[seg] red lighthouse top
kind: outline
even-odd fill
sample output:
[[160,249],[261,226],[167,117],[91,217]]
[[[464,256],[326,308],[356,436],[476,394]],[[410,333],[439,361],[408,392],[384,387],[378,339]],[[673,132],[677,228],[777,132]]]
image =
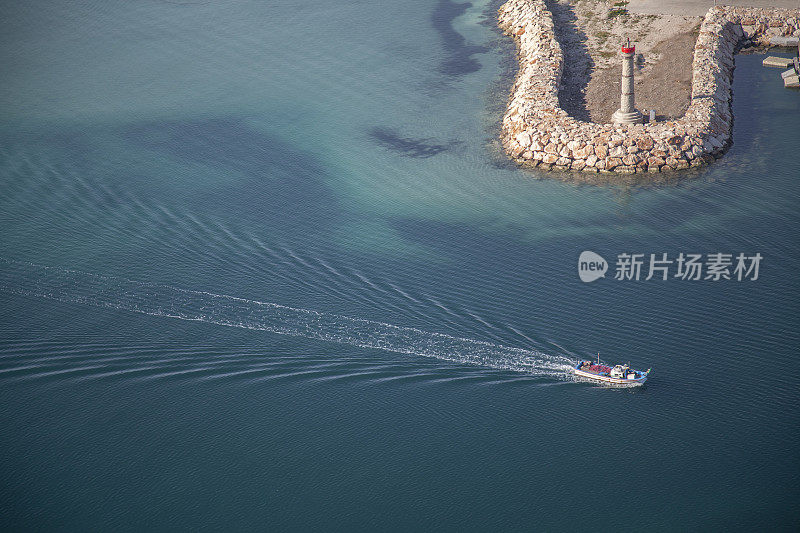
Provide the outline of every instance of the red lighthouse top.
[[626,44],[622,46],[622,53],[629,54],[635,53],[635,45],[631,45],[629,39],[626,39]]

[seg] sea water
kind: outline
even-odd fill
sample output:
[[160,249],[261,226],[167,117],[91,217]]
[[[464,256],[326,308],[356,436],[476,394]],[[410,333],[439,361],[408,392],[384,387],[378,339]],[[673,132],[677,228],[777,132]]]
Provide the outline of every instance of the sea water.
[[[513,44],[494,28],[495,2],[283,2],[27,2],[0,6],[0,187],[0,462],[3,530],[289,529],[634,530],[795,528],[798,520],[797,413],[798,278],[799,100],[757,56],[736,56],[733,142],[725,157],[705,169],[651,184],[583,185],[511,166],[496,146],[498,124],[513,75]],[[757,280],[660,280],[615,280],[615,262],[622,253],[676,257],[681,253],[763,255]],[[571,381],[569,363],[599,352],[604,359],[654,371],[644,388],[618,390]],[[584,284],[577,275],[578,255],[591,249],[610,263],[605,278]]]

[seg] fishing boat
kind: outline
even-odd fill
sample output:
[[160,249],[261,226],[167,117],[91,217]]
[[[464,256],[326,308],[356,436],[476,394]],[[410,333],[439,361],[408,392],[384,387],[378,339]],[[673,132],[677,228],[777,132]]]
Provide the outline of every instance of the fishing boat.
[[643,372],[632,369],[628,364],[619,364],[612,367],[601,362],[598,353],[597,361],[583,360],[577,362],[574,368],[574,374],[579,377],[601,382],[618,385],[627,385],[634,386],[643,384],[646,380],[651,369]]

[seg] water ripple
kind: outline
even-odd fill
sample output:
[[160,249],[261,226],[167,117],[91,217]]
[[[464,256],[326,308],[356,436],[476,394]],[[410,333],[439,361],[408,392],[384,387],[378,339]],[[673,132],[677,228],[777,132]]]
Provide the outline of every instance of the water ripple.
[[[1,259],[0,290],[23,295],[191,321],[195,321],[327,341],[403,354],[436,358],[440,360],[479,365],[490,368],[517,371],[533,375],[556,377],[564,373],[571,361],[567,358],[538,351],[432,332],[375,321],[289,307],[277,304],[200,291],[187,290],[174,287],[33,264]],[[197,367],[158,371],[159,377],[209,371],[207,362]],[[315,373],[308,368],[287,374],[294,375]]]

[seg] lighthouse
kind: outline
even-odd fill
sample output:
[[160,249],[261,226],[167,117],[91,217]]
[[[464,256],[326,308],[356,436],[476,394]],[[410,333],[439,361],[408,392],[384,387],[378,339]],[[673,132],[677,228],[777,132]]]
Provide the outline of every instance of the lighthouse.
[[630,44],[629,38],[625,45],[621,48],[622,54],[622,75],[620,108],[613,114],[612,119],[613,123],[619,124],[643,123],[643,118],[642,113],[635,108],[634,87],[634,63],[635,47]]

